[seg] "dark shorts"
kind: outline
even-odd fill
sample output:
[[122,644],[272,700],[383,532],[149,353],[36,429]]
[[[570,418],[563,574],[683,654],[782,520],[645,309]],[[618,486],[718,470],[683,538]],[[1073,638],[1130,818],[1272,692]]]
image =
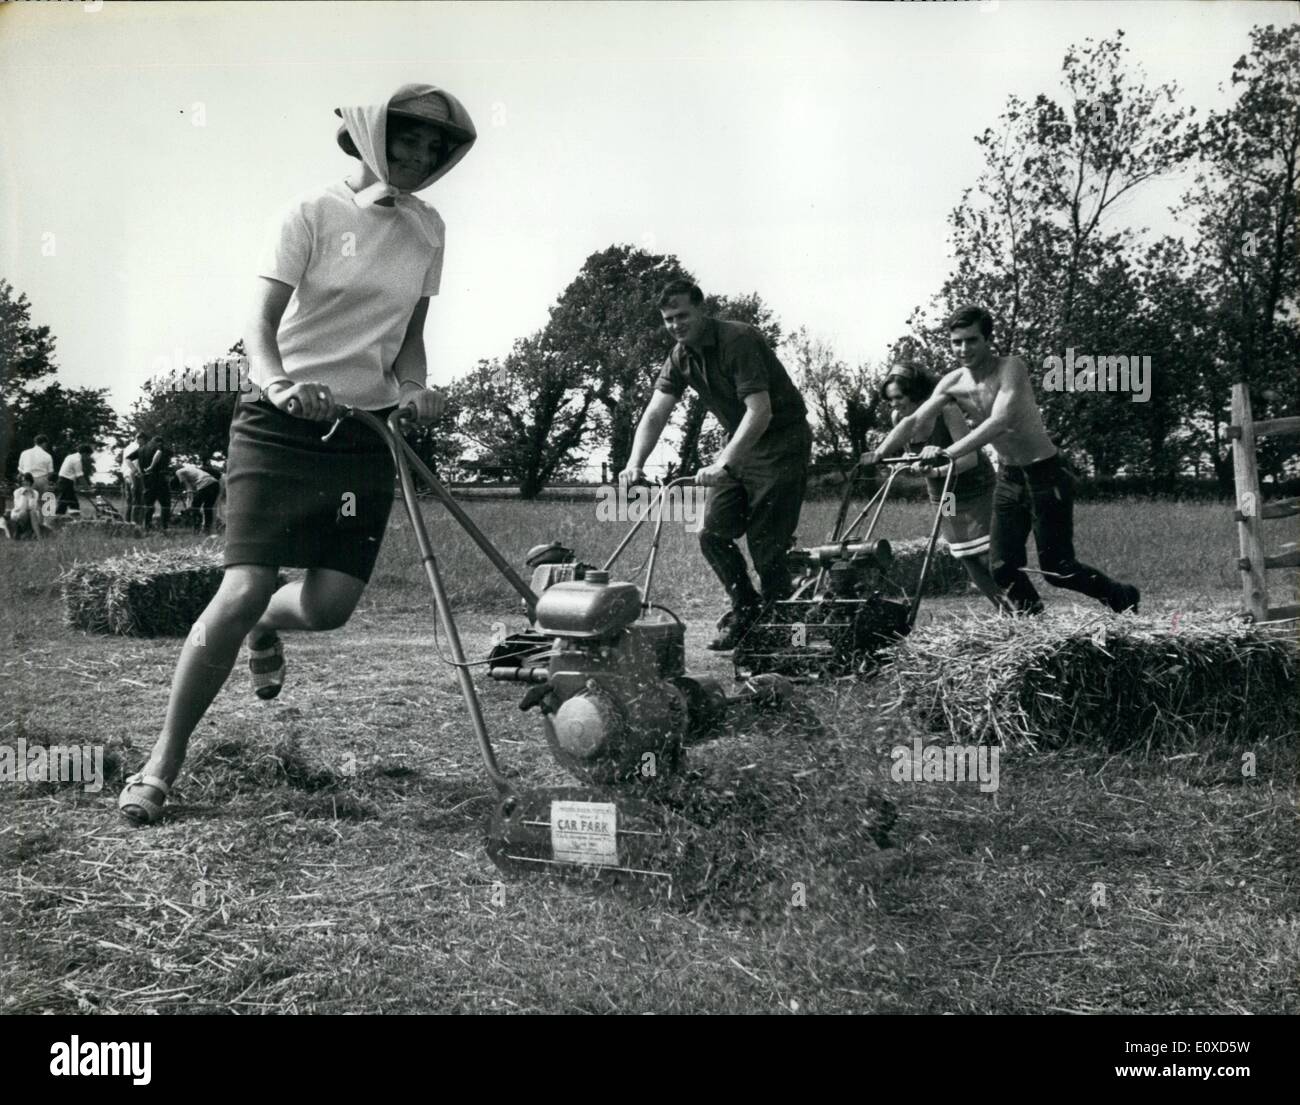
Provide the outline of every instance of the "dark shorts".
[[[226,475],[226,522],[225,567],[249,563],[275,567],[328,568],[368,582],[382,544],[394,498],[395,469],[389,448],[375,432],[354,420],[344,420],[328,442],[321,440],[333,424],[303,420],[285,414],[263,399],[255,402],[240,399],[232,420]],[[385,419],[393,407],[371,413]]]
[[[941,511],[942,532],[948,543],[950,555],[957,559],[987,555],[990,550],[990,537],[994,495],[994,485],[990,484],[963,495],[955,495],[951,503]],[[940,505],[940,501],[932,497],[932,505]]]

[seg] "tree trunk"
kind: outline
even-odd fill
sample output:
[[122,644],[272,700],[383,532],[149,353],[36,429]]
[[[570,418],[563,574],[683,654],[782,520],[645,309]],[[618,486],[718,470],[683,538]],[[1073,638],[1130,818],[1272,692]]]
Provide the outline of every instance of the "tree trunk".
[[636,428],[632,421],[630,413],[622,404],[606,402],[606,407],[610,415],[610,464],[613,471],[620,472],[626,467],[630,456]]
[[520,483],[520,498],[526,500],[535,500],[544,485],[537,470],[531,470],[523,474]]
[[700,436],[707,410],[704,404],[697,395],[692,395],[688,404],[682,439],[679,451],[679,477],[692,475],[702,466],[699,451]]

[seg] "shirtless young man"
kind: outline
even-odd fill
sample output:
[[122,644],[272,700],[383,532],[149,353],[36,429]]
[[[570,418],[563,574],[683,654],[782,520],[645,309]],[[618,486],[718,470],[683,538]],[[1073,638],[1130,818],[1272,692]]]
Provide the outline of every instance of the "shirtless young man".
[[990,564],[994,580],[1017,613],[1040,613],[1044,606],[1025,572],[1028,535],[1034,533],[1041,572],[1051,584],[1091,596],[1115,611],[1138,610],[1139,588],[1113,579],[1076,559],[1073,542],[1074,477],[1045,429],[1024,361],[1015,356],[997,356],[992,349],[993,318],[984,308],[971,306],[960,310],[949,319],[950,340],[962,367],[946,375],[932,394],[914,413],[902,419],[875,451],[875,459],[896,454],[910,442],[928,437],[944,405],[954,401],[975,428],[945,449],[928,445],[920,455],[932,465],[955,460],[991,443],[999,457],[990,536]]

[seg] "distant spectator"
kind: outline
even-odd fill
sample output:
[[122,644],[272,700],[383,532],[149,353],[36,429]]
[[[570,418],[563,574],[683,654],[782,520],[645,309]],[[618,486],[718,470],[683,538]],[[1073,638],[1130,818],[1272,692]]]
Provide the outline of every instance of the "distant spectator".
[[154,503],[159,505],[161,526],[164,532],[169,528],[171,501],[170,481],[172,476],[171,465],[174,455],[166,448],[162,436],[155,436],[142,451],[141,463],[144,485],[144,524],[147,531],[151,528]]
[[88,478],[92,465],[91,457],[93,450],[90,444],[79,444],[77,453],[70,453],[63,461],[58,473],[58,505],[56,511],[56,515],[64,515],[70,510],[80,513],[80,505],[77,493],[78,487],[87,494],[94,494]]
[[180,466],[176,473],[179,482],[190,494],[190,505],[201,512],[204,533],[212,533],[214,518],[214,507],[221,489],[220,481],[201,468],[193,465],[185,464]]
[[141,431],[124,449],[121,469],[124,485],[124,497],[125,517],[131,522],[142,522],[144,491],[143,475],[139,462],[141,452],[149,440],[147,432]]
[[51,490],[54,467],[53,456],[48,452],[49,440],[46,435],[41,434],[35,438],[35,444],[21,453],[18,464],[18,474],[28,473],[32,475],[35,489],[38,495]]
[[21,474],[19,484],[13,491],[13,506],[7,515],[0,516],[0,526],[6,535],[14,539],[31,538],[41,538],[50,534],[49,528],[45,526],[40,506],[40,493],[35,489],[33,477],[29,471]]

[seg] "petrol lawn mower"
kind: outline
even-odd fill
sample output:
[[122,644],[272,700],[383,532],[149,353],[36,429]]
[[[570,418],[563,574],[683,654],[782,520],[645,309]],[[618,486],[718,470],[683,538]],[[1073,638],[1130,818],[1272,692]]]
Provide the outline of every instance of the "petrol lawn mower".
[[[400,435],[407,410],[396,410],[385,423],[369,412],[341,407],[342,417],[353,417],[382,435],[394,457],[407,510],[483,763],[499,794],[487,821],[487,854],[506,873],[579,871],[616,881],[671,882],[670,868],[684,846],[673,812],[654,799],[681,765],[683,746],[721,735],[724,721],[788,705],[793,687],[779,673],[765,673],[745,681],[736,693],[727,693],[718,680],[685,672],[685,623],[649,598],[664,516],[664,496],[684,479],[665,485],[602,568],[583,563],[559,544],[536,546],[527,559],[534,573],[528,586]],[[470,671],[476,662],[467,661],[419,505],[412,468],[524,602],[531,629],[498,640],[486,662],[491,680],[526,684],[520,709],[539,711],[546,742],[555,760],[583,785],[522,790],[498,764]],[[642,587],[609,578],[611,567],[659,506]]]
[[[787,558],[796,581],[790,598],[768,604],[737,644],[733,657],[737,679],[775,673],[797,680],[867,674],[878,666],[882,651],[909,632],[914,624],[936,546],[944,505],[950,502],[954,468],[949,463],[942,493],[934,518],[920,575],[911,599],[885,597],[893,556],[888,540],[871,540],[894,482],[905,467],[920,462],[920,456],[906,455],[877,461],[891,470],[886,480],[850,523],[845,525],[856,479],[873,465],[864,457],[849,473],[841,503],[826,544],[791,551]],[[870,520],[864,533],[857,532],[870,513]]]

